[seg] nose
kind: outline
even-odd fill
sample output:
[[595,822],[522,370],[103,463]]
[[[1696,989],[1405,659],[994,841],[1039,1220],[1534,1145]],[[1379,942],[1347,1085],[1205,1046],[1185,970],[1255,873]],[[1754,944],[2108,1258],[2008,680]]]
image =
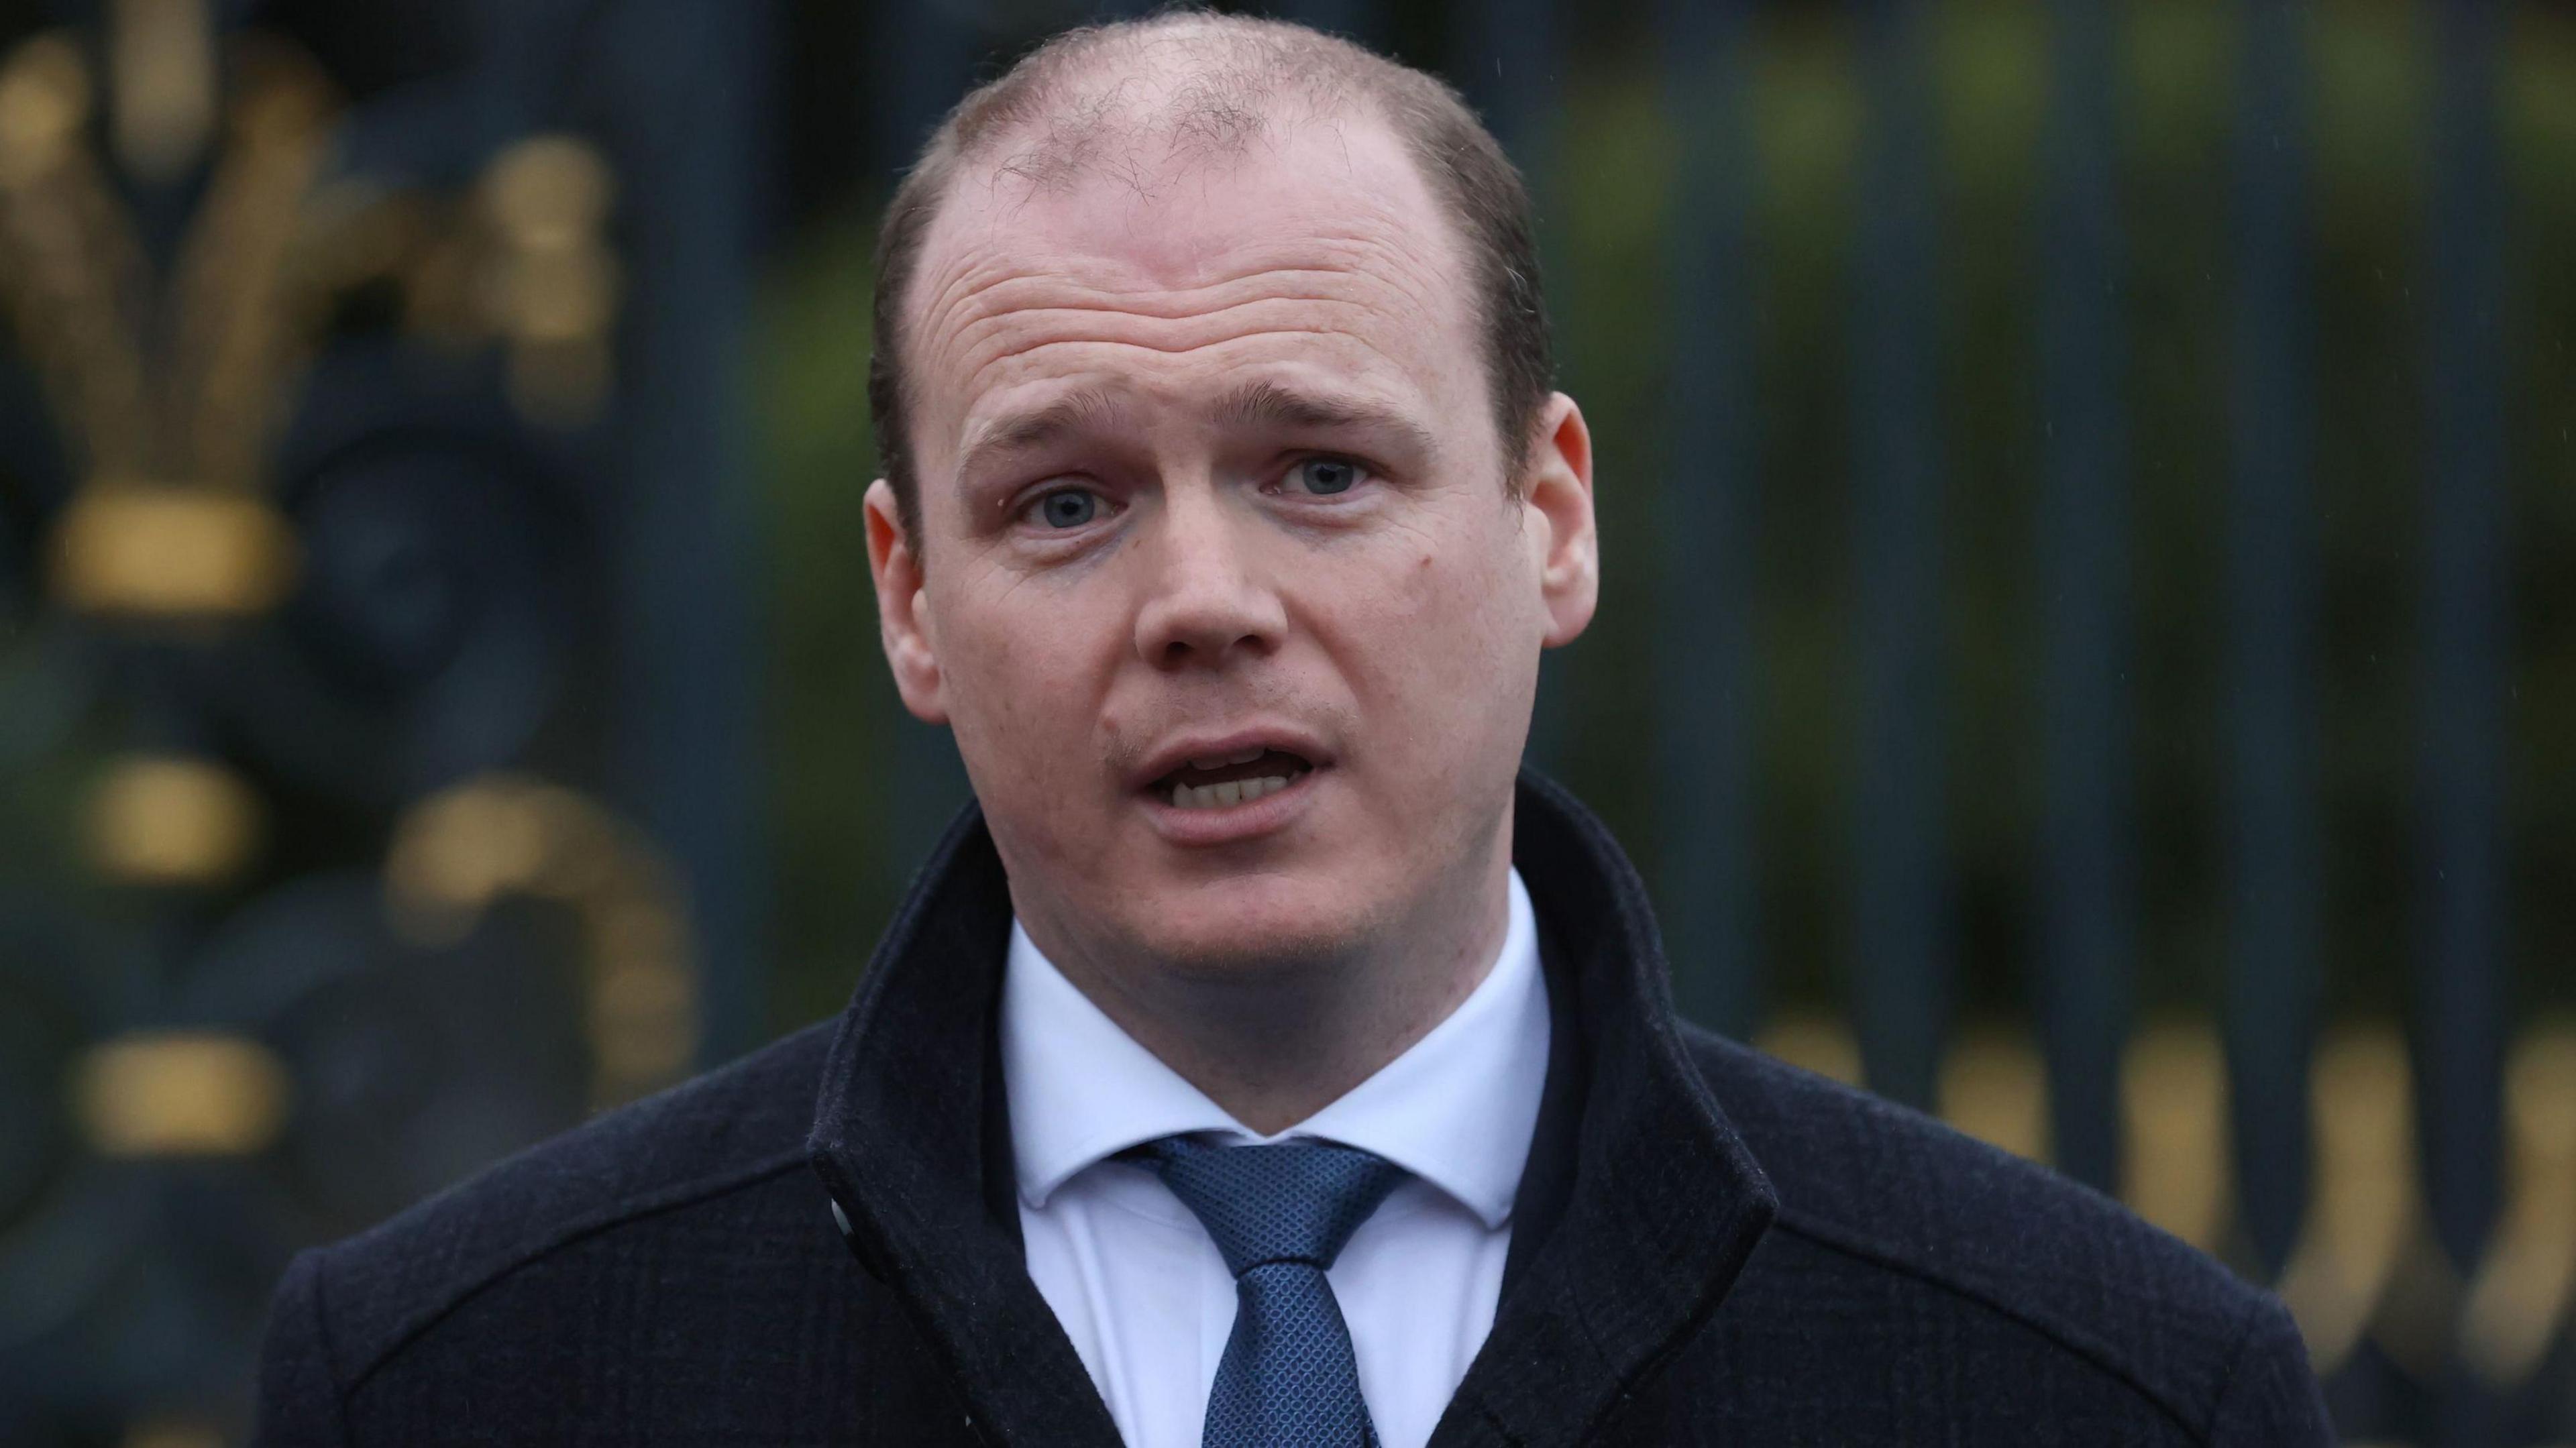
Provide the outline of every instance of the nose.
[[1199,489],[1167,490],[1165,510],[1148,548],[1148,593],[1136,617],[1135,648],[1144,662],[1159,669],[1215,668],[1268,654],[1279,645],[1287,621],[1282,601],[1265,580],[1253,527]]

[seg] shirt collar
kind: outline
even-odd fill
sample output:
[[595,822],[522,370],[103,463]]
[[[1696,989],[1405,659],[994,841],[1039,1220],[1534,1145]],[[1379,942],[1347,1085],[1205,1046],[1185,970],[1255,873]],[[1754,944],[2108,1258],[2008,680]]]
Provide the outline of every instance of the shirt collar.
[[[1672,1010],[1668,971],[1643,884],[1602,823],[1562,789],[1525,768],[1515,790],[1512,852],[1540,920],[1542,974],[1552,994],[1550,1098],[1512,1214],[1513,1257],[1490,1333],[1452,1399],[1451,1415],[1529,1448],[1565,1448],[1591,1435],[1650,1368],[1707,1327],[1778,1211],[1777,1196],[1712,1092]],[[997,1021],[1012,918],[1007,876],[979,808],[968,804],[934,849],[872,956],[819,1071],[808,1155],[856,1263],[903,1306],[978,1428],[994,1440],[1116,1448],[1119,1435],[1085,1365],[1025,1266]]]
[[1325,1138],[1376,1153],[1457,1199],[1492,1230],[1508,1220],[1530,1149],[1549,1053],[1549,1019],[1532,906],[1516,869],[1508,879],[1509,921],[1503,945],[1485,977],[1460,1005],[1397,1058],[1302,1123],[1267,1139],[1257,1135],[1127,1034],[1062,974],[1013,921],[1005,968],[998,1028],[1019,1195],[1031,1209],[1041,1208],[1074,1175],[1130,1146],[1181,1132],[1209,1131],[1255,1142],[1302,1135]]

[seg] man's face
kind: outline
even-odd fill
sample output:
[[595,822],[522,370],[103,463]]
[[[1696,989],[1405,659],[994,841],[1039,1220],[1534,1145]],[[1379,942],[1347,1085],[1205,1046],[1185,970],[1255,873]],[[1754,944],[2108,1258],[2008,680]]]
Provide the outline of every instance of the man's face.
[[1394,134],[1374,122],[1287,125],[1237,158],[1172,168],[1103,166],[1059,189],[968,168],[932,226],[907,303],[911,434],[920,475],[920,538],[904,539],[886,483],[870,490],[870,541],[889,656],[909,708],[950,724],[1010,876],[1015,906],[1043,947],[1211,973],[1361,952],[1459,896],[1497,888],[1540,652],[1585,627],[1595,593],[1588,440],[1570,399],[1552,398],[1515,493],[1493,419],[1464,251]]

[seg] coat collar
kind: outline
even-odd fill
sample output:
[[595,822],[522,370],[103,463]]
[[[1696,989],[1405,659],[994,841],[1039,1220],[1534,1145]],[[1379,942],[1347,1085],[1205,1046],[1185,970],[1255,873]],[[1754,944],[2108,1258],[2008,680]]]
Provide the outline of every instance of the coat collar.
[[[1602,825],[1560,788],[1525,770],[1516,797],[1514,858],[1536,906],[1556,1028],[1540,1122],[1520,1196],[1503,1293],[1492,1329],[1435,1433],[1432,1444],[1572,1445],[1717,1308],[1775,1211],[1771,1188],[1685,1053],[1671,1005],[1665,962],[1642,884]],[[959,1386],[973,1424],[989,1442],[1110,1447],[1120,1440],[1075,1351],[1024,1267],[993,1033],[1011,912],[1003,870],[978,812],[971,806],[948,831],[880,945],[826,1059],[809,1150],[857,1259],[896,1294],[913,1324]]]

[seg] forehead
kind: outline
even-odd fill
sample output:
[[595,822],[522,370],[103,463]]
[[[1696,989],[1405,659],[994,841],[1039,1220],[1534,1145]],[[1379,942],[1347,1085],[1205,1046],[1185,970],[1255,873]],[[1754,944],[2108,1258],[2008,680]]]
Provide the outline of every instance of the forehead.
[[1282,122],[1225,156],[1190,156],[1168,145],[1134,145],[1040,184],[995,161],[964,168],[933,221],[909,295],[906,359],[915,376],[913,429],[925,465],[947,457],[979,412],[1041,400],[1046,391],[1098,385],[1179,399],[1231,391],[1256,373],[1298,373],[1421,408],[1453,407],[1460,376],[1481,387],[1464,251],[1399,137],[1375,119]]

